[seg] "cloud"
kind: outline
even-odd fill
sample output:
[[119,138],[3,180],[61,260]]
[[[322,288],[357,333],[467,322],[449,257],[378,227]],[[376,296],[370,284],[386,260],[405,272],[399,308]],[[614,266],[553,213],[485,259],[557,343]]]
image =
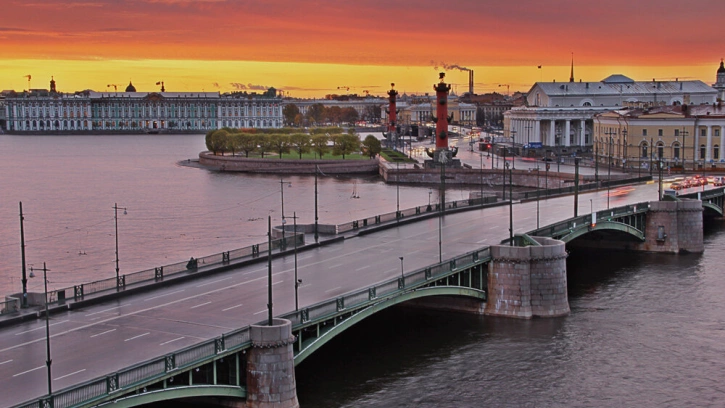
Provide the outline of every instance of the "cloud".
[[220,88],[220,86],[218,82],[213,82],[212,85],[215,88]]
[[230,83],[231,86],[238,90],[261,90],[265,91],[269,89],[270,87],[262,85],[257,85],[249,83],[247,84],[232,82],[234,83]]

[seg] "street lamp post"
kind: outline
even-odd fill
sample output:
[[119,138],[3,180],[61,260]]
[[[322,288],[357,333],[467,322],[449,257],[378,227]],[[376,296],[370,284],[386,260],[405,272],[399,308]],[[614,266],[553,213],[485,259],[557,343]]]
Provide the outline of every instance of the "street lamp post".
[[119,252],[118,229],[118,210],[123,208],[125,216],[127,213],[127,209],[124,207],[118,207],[117,203],[115,203],[113,208],[114,210],[115,232],[115,264],[116,280],[116,284],[117,290],[121,285],[120,277],[119,270],[120,272],[119,263]]
[[317,244],[319,236],[318,233],[318,188],[317,190],[318,182],[317,184],[318,178],[317,174],[318,172],[318,167],[319,166],[315,165],[314,194],[315,211],[314,218],[314,239]]
[[298,277],[297,251],[297,235],[296,212],[293,212],[293,223],[294,227],[293,231],[294,235],[294,264],[295,296],[295,311],[299,311],[299,302],[298,289],[302,281]]
[[431,211],[431,202],[432,188],[429,188],[428,197],[429,195],[427,211]]
[[[282,239],[280,247],[280,251],[286,248],[285,227],[286,221],[284,213],[284,196],[283,192],[284,188],[284,183],[287,182],[280,178],[281,205],[282,235]],[[288,185],[291,186],[291,183]]]
[[512,130],[511,132],[512,136],[512,152],[511,157],[512,155],[512,169],[515,169],[515,137],[517,132],[516,130]]
[[574,191],[574,198],[575,196],[574,205],[574,217],[578,217],[578,210],[579,176],[579,164],[580,158],[576,156],[574,160],[575,164],[575,168]]
[[[512,171],[508,162],[504,163],[505,170],[509,170],[509,208],[510,228],[509,226],[510,235],[509,240],[510,246],[513,246],[513,213],[512,208],[513,210],[512,189]],[[505,189],[505,183],[504,186]]]
[[273,300],[272,283],[272,245],[271,222],[271,216],[268,215],[268,254],[267,258],[268,262],[268,320],[268,326],[273,326],[273,305],[272,298]]
[[610,207],[610,194],[611,178],[611,174],[612,152],[612,148],[613,140],[611,135],[610,134],[609,141],[608,169],[607,186],[607,209],[611,208]]
[[[52,402],[51,364],[52,364],[50,343],[49,326],[49,310],[48,305],[47,272],[51,270],[46,268],[46,264],[44,261],[42,272],[43,270],[44,290],[45,315],[46,341],[46,355],[47,377],[48,397]],[[35,270],[31,267],[30,277],[34,277],[33,270]]]
[[537,229],[539,229],[540,213],[539,207],[540,191],[540,170],[538,166],[537,166],[536,170],[537,174],[537,202],[536,200],[537,206]]
[[396,162],[397,169],[396,170],[396,220],[399,220],[400,216],[400,205],[399,184],[399,162]]
[[480,194],[481,204],[482,206],[484,202],[483,197],[483,154],[481,151],[479,154],[481,162],[480,171]]
[[22,207],[22,202],[19,203],[20,213],[20,227],[21,249],[21,269],[22,294],[21,307],[27,307],[27,285],[26,266],[25,251],[24,228],[24,219]]

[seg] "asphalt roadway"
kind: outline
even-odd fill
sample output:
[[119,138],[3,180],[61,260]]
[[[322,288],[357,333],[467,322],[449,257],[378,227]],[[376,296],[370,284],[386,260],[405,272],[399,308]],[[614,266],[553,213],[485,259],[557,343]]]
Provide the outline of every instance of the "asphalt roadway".
[[[267,262],[261,262],[201,279],[173,285],[153,291],[52,315],[50,322],[52,365],[51,383],[54,391],[111,373],[134,364],[166,354],[235,329],[267,319]],[[299,292],[300,308],[401,275],[401,255],[404,271],[408,272],[439,262],[439,218],[431,218],[304,251],[298,254],[298,277],[303,280]],[[9,406],[47,395],[45,320],[39,319],[0,329],[0,406]],[[443,251],[440,255],[445,260],[475,249],[497,243],[509,236],[509,205],[445,215],[441,223]],[[274,314],[278,315],[294,310],[294,255],[287,255],[273,261]],[[540,200],[538,213],[541,227],[573,216],[574,196]],[[537,228],[537,201],[530,201],[513,205],[514,232],[523,232]],[[657,199],[657,184],[638,185],[628,194],[609,198],[611,207]],[[579,195],[579,215],[607,208],[607,190]]]

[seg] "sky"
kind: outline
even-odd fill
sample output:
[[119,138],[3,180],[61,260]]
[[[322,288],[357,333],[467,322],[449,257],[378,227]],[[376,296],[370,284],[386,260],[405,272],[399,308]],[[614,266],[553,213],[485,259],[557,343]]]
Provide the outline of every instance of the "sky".
[[709,84],[715,83],[715,72],[725,52],[725,36],[721,35],[725,1],[721,0],[381,0],[69,0],[2,0],[0,7],[0,89],[48,88],[52,76],[62,93],[80,90],[123,91],[131,80],[138,91],[158,91],[162,80],[167,91],[252,91],[274,87],[293,97],[319,97],[332,93],[383,94],[395,82],[397,90],[411,94],[429,92],[443,70],[455,93],[468,91],[468,69],[473,69],[475,93],[528,91],[536,81],[568,81],[573,57],[575,80],[593,82],[618,72],[637,80],[699,79]]

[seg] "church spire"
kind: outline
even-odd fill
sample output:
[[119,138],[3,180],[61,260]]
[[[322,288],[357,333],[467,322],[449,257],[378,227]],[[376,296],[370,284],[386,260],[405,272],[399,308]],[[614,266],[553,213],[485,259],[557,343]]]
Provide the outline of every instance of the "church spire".
[[574,68],[573,51],[572,53],[571,68],[570,79],[569,77],[569,82],[574,82]]

